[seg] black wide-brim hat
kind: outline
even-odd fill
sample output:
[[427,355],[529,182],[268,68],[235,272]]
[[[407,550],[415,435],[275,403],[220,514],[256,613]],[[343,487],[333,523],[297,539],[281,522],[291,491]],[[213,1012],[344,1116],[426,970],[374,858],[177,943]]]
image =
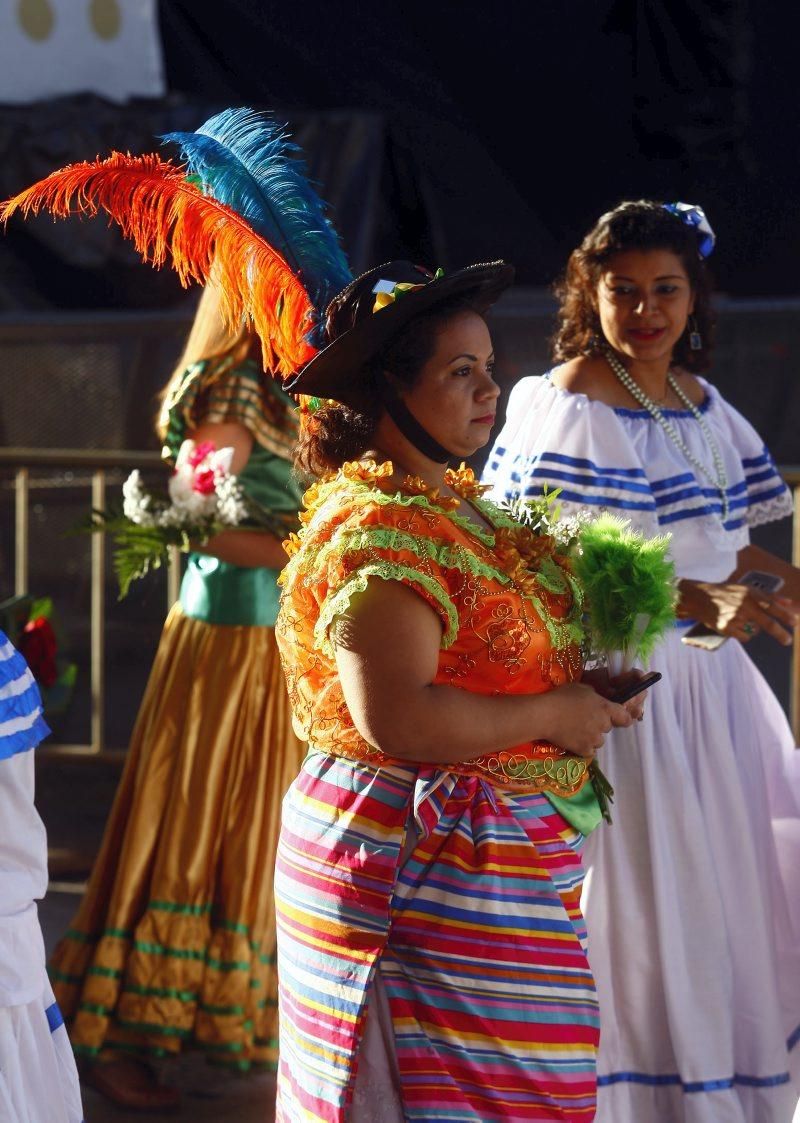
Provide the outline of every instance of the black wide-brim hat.
[[468,307],[483,315],[514,280],[513,266],[501,261],[472,265],[446,275],[440,270],[435,274],[408,261],[392,261],[370,270],[354,280],[331,301],[326,310],[325,339],[329,342],[284,386],[289,391],[358,406],[360,398],[360,373],[391,338],[417,316],[450,299],[461,298]]

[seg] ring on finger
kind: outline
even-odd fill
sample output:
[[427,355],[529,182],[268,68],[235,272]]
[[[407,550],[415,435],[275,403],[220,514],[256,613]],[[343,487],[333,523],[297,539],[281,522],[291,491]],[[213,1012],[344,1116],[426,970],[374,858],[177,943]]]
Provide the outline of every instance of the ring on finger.
[[755,634],[757,630],[757,628],[755,624],[749,621],[742,625],[742,630],[746,635],[751,636]]

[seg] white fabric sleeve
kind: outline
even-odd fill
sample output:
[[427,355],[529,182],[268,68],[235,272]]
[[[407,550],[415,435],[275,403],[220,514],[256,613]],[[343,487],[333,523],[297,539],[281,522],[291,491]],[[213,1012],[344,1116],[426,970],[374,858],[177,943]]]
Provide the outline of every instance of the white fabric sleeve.
[[546,376],[522,379],[512,391],[503,428],[488,459],[482,479],[493,486],[489,496],[495,500],[533,498],[546,490],[561,489],[556,502],[566,517],[583,508],[597,514],[604,510],[630,520],[633,527],[649,535],[659,533],[656,502],[643,466],[627,432],[611,408],[577,394],[554,387]]
[[734,498],[733,507],[741,512],[748,526],[752,527],[789,516],[794,512],[791,492],[781,477],[768,449],[754,427],[713,387],[708,387],[709,393],[716,398],[719,407],[715,414],[716,424],[723,438],[737,453],[741,463],[741,477],[738,481],[739,492]]

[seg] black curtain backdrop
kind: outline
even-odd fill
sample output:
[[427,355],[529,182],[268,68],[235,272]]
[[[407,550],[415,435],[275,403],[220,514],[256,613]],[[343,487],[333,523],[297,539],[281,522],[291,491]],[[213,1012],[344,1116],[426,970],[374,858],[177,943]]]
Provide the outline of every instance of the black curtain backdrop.
[[796,6],[735,0],[499,0],[493,4],[468,0],[312,3],[291,9],[257,0],[226,0],[222,19],[219,6],[190,0],[160,0],[168,78],[173,89],[211,92],[215,98],[318,107],[337,105],[378,110],[401,135],[430,182],[452,262],[504,256],[516,262],[523,284],[549,285],[570,250],[599,213],[623,198],[650,196],[702,202],[721,238],[714,269],[722,289],[735,294],[789,293],[799,290],[795,257],[800,239],[800,218],[794,205],[799,183],[796,42],[800,19]]
[[[626,197],[681,199],[703,204],[720,238],[712,265],[720,288],[733,295],[778,295],[798,292],[800,160],[795,47],[800,20],[797,6],[741,0],[484,0],[307,1],[294,7],[260,0],[160,0],[159,12],[170,96],[163,102],[114,106],[89,96],[47,106],[0,108],[0,190],[9,193],[63,161],[92,155],[129,140],[142,151],[161,127],[192,127],[226,104],[272,107],[289,121],[306,149],[356,268],[402,254],[445,268],[504,256],[516,264],[522,285],[550,286],[577,241],[601,212]],[[73,260],[62,277],[64,235],[24,233],[16,227],[0,253],[0,308],[44,304],[103,306],[159,304],[171,282],[118,283]],[[102,235],[93,233],[82,248],[85,255]]]

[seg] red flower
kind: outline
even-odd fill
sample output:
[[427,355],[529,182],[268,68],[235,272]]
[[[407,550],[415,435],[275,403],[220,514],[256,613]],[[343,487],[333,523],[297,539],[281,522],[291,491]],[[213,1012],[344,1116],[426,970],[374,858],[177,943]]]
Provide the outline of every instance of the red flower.
[[195,473],[192,484],[192,490],[203,495],[210,495],[214,493],[215,489],[215,472],[209,468]]
[[26,660],[34,677],[41,686],[50,687],[54,685],[58,676],[55,659],[57,646],[54,631],[48,619],[42,615],[27,623],[19,639],[18,648]]
[[188,459],[188,463],[192,468],[196,468],[205,460],[207,456],[216,451],[216,447],[214,443],[210,441],[205,441],[196,446]]

